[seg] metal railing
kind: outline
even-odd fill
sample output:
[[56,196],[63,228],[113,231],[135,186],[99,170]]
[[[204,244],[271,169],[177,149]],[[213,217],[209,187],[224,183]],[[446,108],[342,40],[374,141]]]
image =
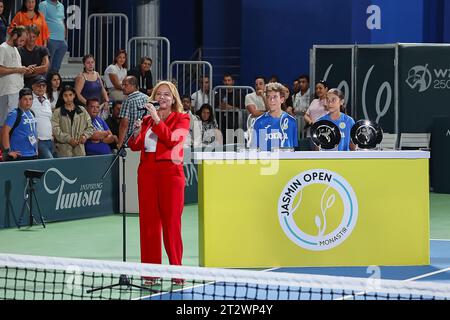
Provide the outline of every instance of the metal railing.
[[128,62],[129,68],[132,68],[138,65],[141,58],[146,56],[152,59],[152,72],[155,83],[160,80],[165,80],[169,78],[170,68],[170,41],[164,37],[134,37],[129,40],[127,44]]
[[172,81],[176,81],[180,95],[187,95],[191,96],[194,94],[202,94],[200,90],[204,89],[202,81],[204,76],[208,76],[209,80],[209,86],[207,100],[202,97],[194,98],[194,104],[195,110],[199,109],[201,105],[197,105],[201,103],[212,103],[212,98],[213,92],[212,87],[213,67],[208,61],[173,61],[170,65],[170,73],[169,77]]
[[91,14],[88,19],[86,30],[85,45],[86,50],[85,53],[93,54],[96,60],[96,70],[98,70],[100,74],[103,74],[107,66],[113,62],[114,56],[119,49],[126,49],[128,41],[128,35],[129,25],[128,18],[125,14],[113,13],[106,13],[102,14]]
[[247,94],[255,92],[255,88],[248,86],[222,86],[224,85],[214,87],[213,92],[214,94],[212,107],[213,105],[214,115],[218,123],[219,128],[223,135],[225,144],[245,144],[245,130],[247,130],[246,126],[248,115],[245,105],[245,97]]

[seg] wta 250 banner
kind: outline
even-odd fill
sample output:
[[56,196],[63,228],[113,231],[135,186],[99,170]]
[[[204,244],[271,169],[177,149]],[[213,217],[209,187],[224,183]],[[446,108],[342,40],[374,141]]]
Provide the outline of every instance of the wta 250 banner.
[[441,116],[450,116],[450,110],[448,106],[450,99],[450,62],[448,58],[450,55],[450,45],[399,45],[399,94],[400,128],[401,132],[431,132],[432,123],[435,118]]
[[35,190],[37,202],[33,202],[33,213],[39,223],[38,205],[46,222],[68,220],[106,215],[118,212],[118,163],[115,164],[109,174],[102,180],[102,176],[112,160],[114,156],[95,156],[93,157],[82,157],[48,160],[40,160],[5,163],[0,164],[0,227],[15,227],[24,210],[22,224],[29,224],[29,214],[24,204],[24,197],[27,187],[27,181],[24,175],[24,171],[29,169],[45,171],[41,179],[35,179]]

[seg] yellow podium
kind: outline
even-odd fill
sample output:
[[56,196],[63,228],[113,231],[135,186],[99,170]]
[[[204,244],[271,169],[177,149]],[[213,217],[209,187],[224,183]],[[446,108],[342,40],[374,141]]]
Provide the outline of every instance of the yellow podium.
[[428,167],[429,151],[365,151],[345,152],[333,151],[311,152],[205,152],[195,154],[199,165],[199,221],[200,265],[210,267],[237,267],[246,268],[292,266],[357,266],[380,265],[429,265],[429,186]]

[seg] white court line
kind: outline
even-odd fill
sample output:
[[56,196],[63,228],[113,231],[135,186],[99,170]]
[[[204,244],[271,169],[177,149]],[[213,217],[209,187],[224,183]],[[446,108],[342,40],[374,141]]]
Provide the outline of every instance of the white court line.
[[437,241],[450,242],[450,239],[430,239],[430,241]]
[[[421,279],[428,277],[445,272],[450,271],[450,267],[443,269],[428,273],[414,277],[408,279],[402,280],[398,280],[401,282],[413,281]],[[367,291],[364,291],[356,293],[353,295],[348,295],[341,298],[337,298],[333,300],[347,300],[354,297],[354,296],[363,295],[367,293]],[[368,280],[370,279],[369,277]]]

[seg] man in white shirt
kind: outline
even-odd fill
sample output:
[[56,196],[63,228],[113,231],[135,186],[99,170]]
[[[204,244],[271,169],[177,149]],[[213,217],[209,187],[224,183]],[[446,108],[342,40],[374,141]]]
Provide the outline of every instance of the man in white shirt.
[[309,80],[309,76],[307,75],[301,75],[298,79],[300,88],[299,92],[294,95],[293,98],[294,109],[296,113],[296,114],[300,114],[303,116],[310,104],[310,99]]
[[254,123],[256,119],[267,111],[267,105],[265,95],[265,78],[262,76],[257,76],[255,79],[255,92],[246,95],[245,100],[245,105],[249,115],[247,119],[247,134],[246,136],[248,141],[252,136],[251,132]]
[[298,138],[302,138],[303,132],[306,125],[304,118],[304,116],[310,104],[309,76],[304,74],[304,75],[299,76],[298,80],[299,84],[299,92],[294,95],[293,98],[294,113],[295,113],[297,120],[298,132],[301,136]]
[[45,96],[47,86],[45,76],[39,75],[34,80],[32,85],[33,95],[33,101],[31,109],[34,113],[37,124],[38,152],[38,159],[49,159],[53,158],[53,151],[54,153],[52,130],[51,119],[52,115],[51,104],[49,100]]
[[203,104],[208,104],[210,103],[209,99],[210,91],[210,81],[209,76],[205,75],[202,77],[201,84],[201,89],[195,92],[191,95],[192,103],[195,109],[195,112],[199,110]]
[[33,65],[26,67],[22,66],[21,56],[20,55],[17,48],[25,45],[28,35],[24,26],[16,26],[11,31],[9,39],[0,45],[0,126],[3,125],[9,112],[17,108],[19,100],[19,92],[24,86],[24,74],[28,74],[33,72],[35,66]]

